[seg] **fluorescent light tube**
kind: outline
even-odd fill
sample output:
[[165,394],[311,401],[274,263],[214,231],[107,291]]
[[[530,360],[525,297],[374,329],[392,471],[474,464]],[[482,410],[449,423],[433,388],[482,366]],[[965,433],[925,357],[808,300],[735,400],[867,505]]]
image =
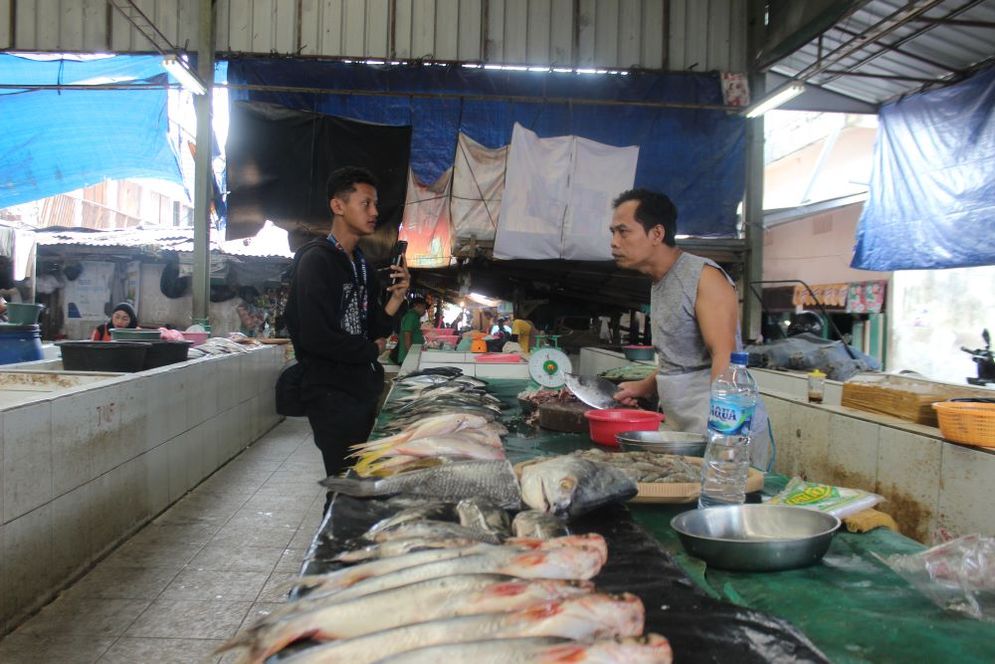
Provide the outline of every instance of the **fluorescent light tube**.
[[805,89],[805,83],[797,82],[786,85],[758,102],[748,107],[743,113],[748,118],[753,118],[761,116],[767,112],[777,108],[797,96],[803,93]]
[[181,85],[185,89],[193,94],[202,95],[206,93],[206,88],[204,84],[195,73],[191,70],[186,62],[181,60],[175,55],[166,55],[163,60],[163,66]]

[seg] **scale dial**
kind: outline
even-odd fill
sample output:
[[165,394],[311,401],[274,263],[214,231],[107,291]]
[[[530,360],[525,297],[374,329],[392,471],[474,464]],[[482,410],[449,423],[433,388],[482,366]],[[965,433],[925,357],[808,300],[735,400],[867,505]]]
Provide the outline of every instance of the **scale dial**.
[[532,379],[543,388],[559,388],[565,385],[564,374],[572,372],[572,364],[568,356],[560,349],[545,347],[532,352],[529,362],[529,372]]

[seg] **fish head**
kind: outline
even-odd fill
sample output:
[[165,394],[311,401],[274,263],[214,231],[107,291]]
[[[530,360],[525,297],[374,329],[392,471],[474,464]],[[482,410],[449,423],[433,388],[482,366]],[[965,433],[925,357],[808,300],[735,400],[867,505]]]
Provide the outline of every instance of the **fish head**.
[[601,593],[594,593],[565,599],[560,603],[561,613],[564,617],[564,622],[577,632],[560,634],[565,637],[578,639],[631,637],[640,636],[644,627],[645,611],[642,601],[633,594],[610,595]]
[[570,473],[549,472],[543,468],[537,471],[527,466],[523,471],[522,488],[522,497],[525,503],[535,510],[558,514],[562,514],[568,511],[578,487],[578,479]]

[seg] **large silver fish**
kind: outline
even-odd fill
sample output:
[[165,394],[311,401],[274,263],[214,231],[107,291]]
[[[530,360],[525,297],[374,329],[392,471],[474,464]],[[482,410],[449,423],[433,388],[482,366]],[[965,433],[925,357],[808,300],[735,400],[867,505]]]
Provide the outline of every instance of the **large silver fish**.
[[[289,604],[286,609],[263,618],[221,647],[226,650],[241,647],[247,648],[240,662],[261,662],[293,642],[307,637],[319,641],[352,638],[405,625],[460,616],[516,610],[546,602],[584,595],[594,591],[591,583],[556,580],[523,580],[497,575],[474,574],[453,576],[425,581],[344,602],[302,602]],[[294,604],[303,604],[302,608],[296,609]]]
[[363,537],[372,540],[374,535],[382,531],[395,528],[406,523],[428,520],[436,520],[449,521],[458,517],[452,504],[441,501],[430,501],[423,504],[402,509],[390,516],[379,521],[367,530]]
[[580,642],[552,637],[538,637],[514,639],[499,639],[466,643],[450,644],[421,648],[380,660],[377,664],[438,664],[442,662],[469,662],[479,664],[671,664],[673,657],[672,649],[666,638],[656,634],[651,634],[644,637],[608,640],[589,642]]
[[400,539],[377,543],[340,553],[333,559],[337,561],[354,563],[373,559],[388,558],[406,554],[421,550],[465,547],[474,544],[476,540],[459,538],[417,537],[408,537]]
[[602,639],[636,636],[642,632],[644,621],[644,607],[637,597],[627,594],[616,596],[595,593],[552,602],[516,611],[467,616],[408,625],[310,648],[283,660],[283,664],[333,664],[337,663],[366,664],[418,648],[435,645],[471,642],[489,639],[525,637],[559,637],[573,639]]
[[522,500],[532,509],[575,517],[607,504],[625,502],[639,493],[636,482],[619,470],[609,465],[591,461],[573,456],[558,456],[522,467],[521,481]]
[[320,483],[332,490],[348,495],[359,497],[369,497],[405,494],[437,498],[441,500],[456,501],[476,496],[485,497],[505,508],[516,509],[521,506],[521,498],[513,469],[509,461],[461,461],[423,470],[409,472],[378,480],[362,480],[328,477]]
[[366,595],[424,580],[457,574],[488,573],[502,574],[522,578],[537,579],[588,580],[597,575],[605,561],[605,552],[596,546],[568,546],[546,547],[536,550],[523,550],[517,547],[493,546],[482,552],[404,568],[378,576],[367,577],[343,589],[339,578],[332,578],[327,587],[322,585],[321,577],[306,577],[306,583],[315,589],[308,597],[334,594],[337,601]]
[[471,539],[475,541],[496,544],[500,541],[497,536],[487,531],[472,529],[456,523],[432,520],[424,520],[404,523],[388,528],[384,528],[374,533],[368,533],[364,535],[365,538],[378,543],[400,539],[421,538],[452,538]]

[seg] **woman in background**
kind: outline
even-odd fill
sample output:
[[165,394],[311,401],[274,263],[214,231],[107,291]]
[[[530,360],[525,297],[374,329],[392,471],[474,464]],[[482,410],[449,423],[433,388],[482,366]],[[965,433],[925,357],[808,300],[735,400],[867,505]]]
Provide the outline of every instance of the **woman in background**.
[[112,340],[111,329],[132,328],[138,328],[137,316],[132,305],[126,302],[123,302],[116,305],[113,310],[109,321],[96,327],[91,336],[91,340],[96,341],[108,341]]

